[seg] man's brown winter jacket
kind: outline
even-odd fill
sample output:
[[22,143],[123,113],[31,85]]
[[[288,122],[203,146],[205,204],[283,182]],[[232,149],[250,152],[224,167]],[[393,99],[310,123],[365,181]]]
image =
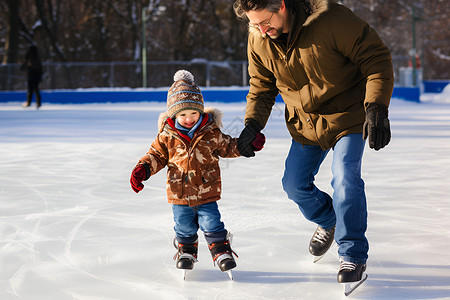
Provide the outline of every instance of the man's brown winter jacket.
[[361,132],[365,117],[365,108],[369,103],[376,102],[388,106],[393,88],[393,71],[390,53],[377,34],[368,24],[351,12],[351,10],[330,0],[309,0],[311,12],[307,13],[302,9],[298,9],[296,14],[289,15],[294,21],[289,34],[287,44],[261,36],[260,30],[251,30],[248,39],[248,49],[250,88],[247,100],[246,119],[253,119],[265,126],[276,98],[279,92],[286,104],[285,115],[287,127],[293,139],[302,144],[319,145],[324,149],[332,148],[337,140],[344,135]]
[[166,166],[168,167],[167,174],[167,190],[168,202],[172,204],[195,206],[210,202],[219,200],[221,196],[221,180],[219,164],[219,157],[228,158],[240,156],[236,143],[237,139],[225,134],[220,131],[222,114],[218,109],[205,108],[204,120],[207,122],[198,128],[192,140],[175,129],[173,120],[168,117],[167,113],[161,114],[159,118],[159,132],[146,155],[139,160],[140,164],[145,163],[149,164],[152,176]]

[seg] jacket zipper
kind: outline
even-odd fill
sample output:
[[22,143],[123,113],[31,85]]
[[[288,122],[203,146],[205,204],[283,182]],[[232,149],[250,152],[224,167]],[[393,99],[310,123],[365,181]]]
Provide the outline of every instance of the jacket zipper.
[[[182,142],[188,149],[187,154],[188,152],[188,164],[189,166],[190,157],[189,148],[190,148],[188,144],[186,143],[187,141],[183,138],[174,133],[169,131],[168,129],[164,128],[164,131],[170,134],[175,138]],[[186,179],[188,179],[187,175],[183,174],[182,173],[181,184],[181,194],[183,197],[184,193],[184,186]],[[190,201],[188,198],[188,204],[190,207]]]
[[[287,57],[289,50],[293,47],[290,47],[283,55],[283,59],[285,63],[287,69],[291,77],[291,78],[295,85],[298,91],[300,91],[300,90],[294,77],[295,76],[293,76],[288,64]],[[318,137],[316,128],[313,123],[312,125],[311,118],[311,116],[308,112],[308,116],[309,116],[306,120],[307,122],[312,128],[316,137],[316,140],[322,149],[324,148],[320,141],[319,137]],[[303,68],[302,64],[299,61],[300,66]],[[301,57],[299,57],[299,60],[301,60]],[[303,72],[306,74],[306,73],[304,70]],[[308,85],[310,84],[308,83],[307,83]],[[311,94],[310,97],[312,97]],[[301,104],[301,99],[300,102]]]

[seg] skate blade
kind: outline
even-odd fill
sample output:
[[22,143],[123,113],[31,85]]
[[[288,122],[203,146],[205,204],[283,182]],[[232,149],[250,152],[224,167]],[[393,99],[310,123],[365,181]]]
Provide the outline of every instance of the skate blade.
[[232,282],[233,281],[234,281],[233,275],[231,270],[227,271],[226,271],[228,276]]
[[316,263],[322,259],[325,255],[326,254],[319,256],[313,256],[313,263]]
[[368,277],[369,276],[365,273],[363,273],[362,278],[360,281],[356,282],[346,283],[342,283],[344,287],[344,295],[347,296],[348,296],[354,291],[361,285],[365,282]]
[[188,271],[191,271],[187,269],[181,269],[182,273],[181,271],[182,279],[182,280],[186,280],[186,278]]

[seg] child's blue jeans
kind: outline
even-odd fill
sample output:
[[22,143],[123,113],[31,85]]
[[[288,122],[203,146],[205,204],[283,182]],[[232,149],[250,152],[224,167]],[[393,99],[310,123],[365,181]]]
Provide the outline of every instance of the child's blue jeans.
[[193,243],[198,239],[197,232],[199,228],[204,232],[205,238],[208,244],[225,240],[227,235],[224,224],[221,220],[221,216],[216,201],[197,206],[191,207],[187,205],[172,205],[172,208],[175,224],[174,228],[178,242],[185,244]]
[[334,190],[333,198],[316,187],[314,181],[316,175],[329,150],[323,150],[318,146],[303,145],[293,140],[285,165],[285,172],[282,181],[283,187],[289,198],[297,204],[305,218],[319,225],[326,230],[336,226],[335,239],[339,247],[339,256],[345,260],[356,263],[365,263],[367,259],[369,246],[365,234],[367,226],[367,210],[364,183],[361,177],[361,165],[365,142],[362,138],[362,134],[350,134],[339,139],[333,148],[332,172],[333,176],[331,183]]

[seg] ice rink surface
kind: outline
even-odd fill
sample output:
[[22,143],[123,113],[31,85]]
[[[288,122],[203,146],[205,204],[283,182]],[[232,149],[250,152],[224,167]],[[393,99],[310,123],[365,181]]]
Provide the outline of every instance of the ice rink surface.
[[[173,227],[172,213],[165,194],[165,170],[148,180],[143,191],[136,195],[129,186],[129,175],[139,157],[145,154],[156,135],[158,114],[166,109],[163,103],[149,103],[68,105],[45,105],[40,110],[20,108],[20,103],[0,104],[0,299],[54,300],[77,299],[87,300],[198,299],[343,299],[342,286],[335,281],[339,265],[336,245],[318,264],[313,264],[307,247],[315,226],[305,220],[294,203],[288,200],[281,186],[285,158],[291,143],[284,122],[283,104],[277,104],[264,131],[267,141],[265,148],[253,158],[223,159],[222,164],[223,194],[219,206],[227,229],[234,234],[233,247],[239,256],[233,282],[213,265],[203,236],[199,244],[199,262],[184,282],[172,259],[175,251],[172,245]],[[367,236],[369,240],[368,280],[352,295],[351,299],[450,299],[450,101],[436,101],[430,96],[421,104],[392,99],[390,111],[392,142],[384,149],[377,152],[366,147],[363,164],[369,213]],[[236,137],[242,128],[245,103],[209,103],[205,104],[221,109],[224,114],[224,131]],[[319,187],[331,194],[331,151],[316,178]]]

